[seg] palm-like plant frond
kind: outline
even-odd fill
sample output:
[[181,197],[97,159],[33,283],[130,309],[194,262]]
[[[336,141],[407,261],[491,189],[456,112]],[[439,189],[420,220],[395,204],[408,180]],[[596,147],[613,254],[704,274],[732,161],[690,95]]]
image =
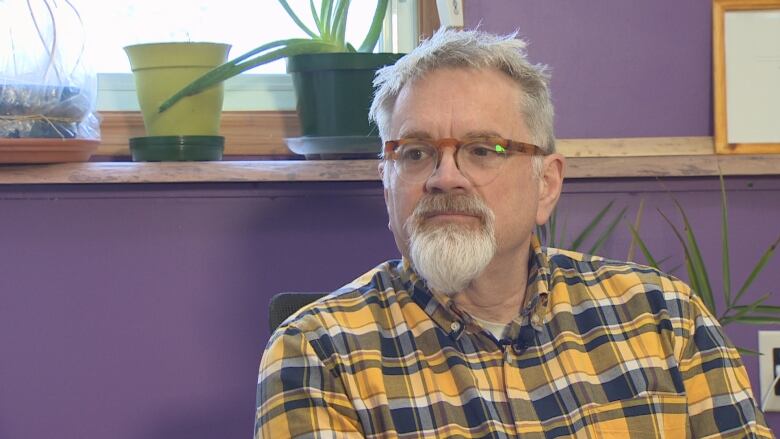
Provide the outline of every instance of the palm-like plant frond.
[[[720,179],[721,203],[721,221],[722,261],[723,279],[721,289],[725,308],[719,315],[716,304],[716,294],[706,268],[702,252],[698,244],[693,228],[681,203],[673,197],[674,204],[683,221],[682,231],[659,209],[660,214],[669,225],[683,250],[690,284],[694,292],[699,295],[711,313],[716,316],[723,326],[732,323],[755,324],[780,324],[780,306],[766,305],[765,301],[771,297],[770,293],[765,294],[751,303],[741,304],[740,300],[749,289],[755,279],[771,259],[780,243],[780,236],[771,243],[761,256],[739,289],[736,295],[732,295],[731,280],[732,282],[729,249],[729,235],[727,198],[724,179],[721,174]],[[632,235],[647,260],[653,265],[660,268],[648,249],[646,244],[641,238],[637,229],[630,227]],[[750,352],[741,348],[741,352]]]

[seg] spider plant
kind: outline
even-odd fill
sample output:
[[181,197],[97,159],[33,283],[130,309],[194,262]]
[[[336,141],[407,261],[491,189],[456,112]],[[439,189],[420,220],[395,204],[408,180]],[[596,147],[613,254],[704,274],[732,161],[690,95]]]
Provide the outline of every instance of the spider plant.
[[362,43],[357,49],[345,40],[345,36],[350,0],[321,0],[318,9],[313,0],[309,0],[310,11],[316,26],[313,30],[305,25],[286,0],[278,0],[294,23],[307,34],[308,38],[295,38],[275,41],[264,44],[215,68],[181,89],[160,105],[159,112],[163,112],[184,97],[194,95],[252,68],[290,56],[303,54],[326,53],[372,52],[377,44],[381,31],[389,0],[378,0],[369,29]]
[[[729,246],[729,232],[727,198],[723,176],[720,175],[721,204],[722,278],[721,291],[725,308],[719,313],[715,296],[717,292],[708,274],[696,236],[681,203],[672,196],[673,201],[684,223],[681,230],[661,210],[657,211],[669,225],[683,249],[685,266],[687,270],[690,285],[694,292],[700,296],[704,304],[723,326],[732,323],[755,324],[780,324],[780,306],[765,304],[772,294],[768,292],[752,302],[742,304],[741,300],[750,288],[755,279],[771,259],[780,241],[780,236],[772,242],[764,252],[736,293],[732,286]],[[632,236],[650,265],[660,269],[659,264],[653,257],[646,244],[641,238],[636,227],[629,225]],[[750,351],[741,349],[744,353]]]

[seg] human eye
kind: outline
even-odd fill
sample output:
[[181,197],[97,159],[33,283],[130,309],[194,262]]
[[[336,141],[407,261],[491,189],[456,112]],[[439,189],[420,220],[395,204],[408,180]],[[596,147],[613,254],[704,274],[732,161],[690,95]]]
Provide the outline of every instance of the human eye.
[[483,140],[477,140],[466,144],[464,148],[469,156],[478,159],[497,159],[506,156],[506,150],[503,146]]
[[422,143],[409,143],[402,147],[399,154],[401,160],[405,162],[417,162],[427,160],[433,156],[433,148],[426,144]]

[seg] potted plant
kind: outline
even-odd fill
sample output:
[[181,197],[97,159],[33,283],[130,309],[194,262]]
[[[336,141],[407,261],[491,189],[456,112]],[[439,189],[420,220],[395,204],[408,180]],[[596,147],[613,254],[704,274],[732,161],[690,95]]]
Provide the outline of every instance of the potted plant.
[[373,92],[373,78],[377,68],[394,63],[402,54],[372,53],[379,39],[389,0],[378,0],[369,31],[358,48],[344,40],[350,0],[321,0],[318,9],[311,0],[311,13],[317,28],[313,30],[305,25],[285,0],[278,1],[294,22],[307,34],[309,38],[294,38],[266,43],[215,68],[181,89],[160,105],[159,112],[163,113],[182,98],[200,93],[252,68],[283,58],[288,58],[287,70],[292,76],[297,98],[297,107],[303,138],[288,139],[288,144],[294,152],[311,156],[371,152],[375,157],[380,145],[376,127],[368,122],[368,111]]
[[[165,113],[160,113],[156,110],[162,102],[169,97],[172,91],[177,90],[225,61],[230,46],[225,44],[200,42],[168,42],[130,45],[124,48],[133,71],[140,108],[143,114],[146,132],[149,136],[192,134],[214,135],[218,134],[219,118],[219,111],[222,105],[223,91],[222,87],[213,87],[207,91],[182,101]],[[213,111],[193,113],[191,106],[209,109]]]
[[134,161],[221,160],[225,139],[218,134],[224,93],[221,84],[203,92],[180,101],[168,111],[161,113],[157,111],[159,105],[175,91],[217,66],[225,62],[230,46],[226,44],[202,42],[163,42],[131,45],[124,48],[130,62],[135,82],[137,95],[143,118],[146,136],[130,139],[130,149]]

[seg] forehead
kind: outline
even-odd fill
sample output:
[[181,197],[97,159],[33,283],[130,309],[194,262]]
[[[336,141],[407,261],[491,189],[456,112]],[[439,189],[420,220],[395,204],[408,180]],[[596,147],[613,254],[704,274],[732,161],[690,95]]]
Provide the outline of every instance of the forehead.
[[496,69],[442,68],[430,72],[403,87],[393,108],[390,123],[390,133],[394,136],[403,136],[406,132],[427,133],[432,137],[457,137],[470,132],[490,132],[517,139],[524,136],[526,130],[521,112],[522,92],[519,85],[506,74]]

